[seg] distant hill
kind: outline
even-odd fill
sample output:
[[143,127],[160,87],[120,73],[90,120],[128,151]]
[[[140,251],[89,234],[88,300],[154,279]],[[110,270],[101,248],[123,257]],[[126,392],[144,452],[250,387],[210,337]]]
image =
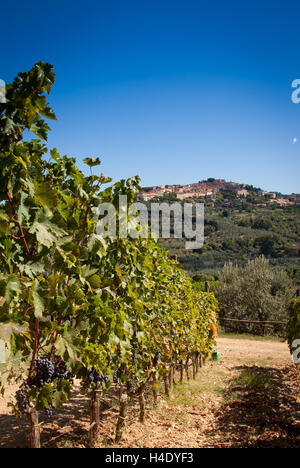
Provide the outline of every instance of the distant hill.
[[238,199],[243,199],[255,195],[261,197],[260,201],[263,203],[276,203],[279,205],[291,205],[295,203],[300,203],[300,194],[294,194],[286,195],[276,192],[268,192],[250,185],[233,182],[229,182],[223,179],[208,178],[207,180],[203,180],[198,182],[186,185],[171,185],[144,187],[139,195],[139,199],[146,201],[156,198],[162,198],[182,200],[192,200],[205,198],[209,201],[213,202],[216,200],[216,196],[220,191],[234,193]]
[[223,266],[225,262],[232,261],[243,265],[247,260],[262,254],[269,258],[272,264],[283,267],[300,283],[300,194],[285,195],[275,192],[267,192],[255,187],[245,184],[240,184],[212,178],[189,185],[169,185],[144,188],[137,198],[147,203],[155,201],[183,202],[190,201],[205,203],[205,239],[203,248],[196,251],[185,249],[185,239],[168,239],[160,241],[191,275],[202,274],[213,276],[217,274],[218,269]]

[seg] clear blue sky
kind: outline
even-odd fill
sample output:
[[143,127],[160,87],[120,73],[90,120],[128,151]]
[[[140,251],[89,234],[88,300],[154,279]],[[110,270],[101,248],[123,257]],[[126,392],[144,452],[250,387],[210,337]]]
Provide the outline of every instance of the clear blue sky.
[[299,174],[300,136],[300,106],[291,102],[292,81],[300,77],[300,5],[299,1],[237,1],[202,2],[198,0],[171,1],[163,0],[80,1],[54,0],[47,2],[18,0],[1,5],[1,47],[0,78],[8,82],[20,71],[27,71],[36,61],[43,60],[54,64],[57,80],[49,99],[59,119],[51,124],[50,147],[56,146],[62,153],[77,157],[78,163],[85,157],[99,156],[103,160],[102,171],[116,180],[139,174],[143,185],[190,183],[209,177],[223,178],[285,193],[300,192]]

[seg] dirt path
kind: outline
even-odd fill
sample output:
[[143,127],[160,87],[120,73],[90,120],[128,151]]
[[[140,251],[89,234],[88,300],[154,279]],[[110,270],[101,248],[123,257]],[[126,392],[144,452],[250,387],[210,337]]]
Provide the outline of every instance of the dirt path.
[[226,365],[235,364],[242,361],[257,362],[269,362],[280,366],[284,365],[288,365],[292,363],[292,361],[287,344],[282,342],[264,339],[259,340],[255,339],[231,338],[225,337],[227,338],[218,338],[217,346],[221,353],[221,359],[223,364]]
[[[153,408],[150,392],[147,399],[147,416],[144,426],[138,422],[138,409],[137,402],[133,400],[130,404],[126,431],[119,446],[124,447],[300,447],[300,370],[293,364],[286,344],[274,341],[230,338],[219,338],[217,346],[221,356],[220,361],[208,361],[195,380],[185,381],[184,385],[177,384],[170,398],[166,400],[161,387],[158,408]],[[76,391],[72,400],[59,411],[52,422],[43,422],[42,443],[44,447],[85,447],[87,443],[87,431],[89,426],[88,403],[86,396]],[[25,424],[9,414],[7,404],[16,389],[12,385],[5,398],[0,398],[0,447],[26,447]],[[113,442],[117,412],[117,401],[106,397],[102,403],[102,413],[101,446],[114,447]]]

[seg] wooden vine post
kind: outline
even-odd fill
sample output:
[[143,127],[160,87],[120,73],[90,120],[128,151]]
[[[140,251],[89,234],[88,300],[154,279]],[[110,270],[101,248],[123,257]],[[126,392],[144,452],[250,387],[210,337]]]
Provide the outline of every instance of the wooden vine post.
[[145,383],[141,384],[139,391],[139,399],[140,413],[140,417],[139,419],[141,423],[144,423],[145,417]]
[[152,378],[152,390],[154,406],[156,407],[158,404],[158,382],[156,374],[156,372],[154,372]]
[[163,376],[165,391],[166,396],[169,397],[170,395],[169,381],[169,377],[167,373],[168,372],[164,372]]
[[180,384],[184,383],[183,382],[184,372],[184,367],[182,359],[180,362]]
[[174,369],[172,363],[171,366],[169,370],[169,376],[168,374],[169,380],[169,391],[172,392],[174,383]]
[[176,374],[177,365],[176,362],[173,366],[172,374],[173,378],[173,386],[176,386],[177,385]]
[[193,378],[195,381],[196,375],[196,358],[194,355],[192,358],[192,372]]
[[202,353],[200,353],[199,360],[199,365],[201,369],[203,366],[203,357]]
[[30,429],[29,432],[29,448],[40,448],[40,433],[39,418],[38,411],[34,408],[30,408],[27,414],[29,422]]
[[185,365],[186,376],[188,381],[190,380],[189,371],[189,357],[187,357]]
[[116,432],[115,441],[118,442],[121,440],[122,434],[125,427],[125,421],[127,412],[128,404],[128,396],[126,393],[122,393],[120,397],[120,410],[116,428]]
[[98,381],[96,387],[92,392],[89,405],[90,405],[90,421],[89,440],[89,444],[90,448],[94,448],[97,446],[99,439],[100,417],[100,397],[102,392],[101,385]]
[[196,374],[198,374],[199,370],[199,352],[197,352],[195,358],[196,370]]

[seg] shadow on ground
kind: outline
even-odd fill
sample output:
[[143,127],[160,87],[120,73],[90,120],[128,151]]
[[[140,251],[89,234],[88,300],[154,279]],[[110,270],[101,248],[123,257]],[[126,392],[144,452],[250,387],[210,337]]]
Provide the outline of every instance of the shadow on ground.
[[271,448],[300,448],[300,406],[299,402],[300,388],[299,382],[300,371],[294,364],[281,368],[250,366],[239,366],[234,369],[238,371],[238,376],[231,383],[225,395],[225,402],[215,415],[216,419],[213,431],[218,434],[218,439],[217,446],[230,447]]
[[[41,425],[41,446],[45,448],[69,447],[84,448],[88,447],[89,442],[88,437],[88,432],[90,424],[89,415],[89,396],[75,388],[71,400],[63,405],[61,409],[54,411],[54,415],[49,421],[41,411],[39,418]],[[13,415],[4,414],[0,414],[0,448],[24,448],[28,447],[28,426],[25,418],[17,418]],[[114,402],[117,398],[117,391],[113,387],[101,401],[100,420],[103,420],[104,431],[103,438],[108,443],[112,443],[113,439],[111,435],[107,434],[107,419],[113,419],[112,424],[113,429],[118,415],[118,406]]]
[[[72,430],[72,438],[76,443],[86,445],[86,435],[82,427],[82,421],[88,421],[89,414],[88,411],[87,398],[78,391],[74,391],[72,399],[59,410],[55,412],[55,418],[48,420],[41,412],[39,420],[42,426],[41,439],[41,446],[54,447],[56,439],[60,434],[59,429],[65,433],[68,433],[68,430]],[[16,418],[14,415],[0,414],[0,448],[26,448],[28,445],[27,434],[28,436],[28,426],[25,418]]]

